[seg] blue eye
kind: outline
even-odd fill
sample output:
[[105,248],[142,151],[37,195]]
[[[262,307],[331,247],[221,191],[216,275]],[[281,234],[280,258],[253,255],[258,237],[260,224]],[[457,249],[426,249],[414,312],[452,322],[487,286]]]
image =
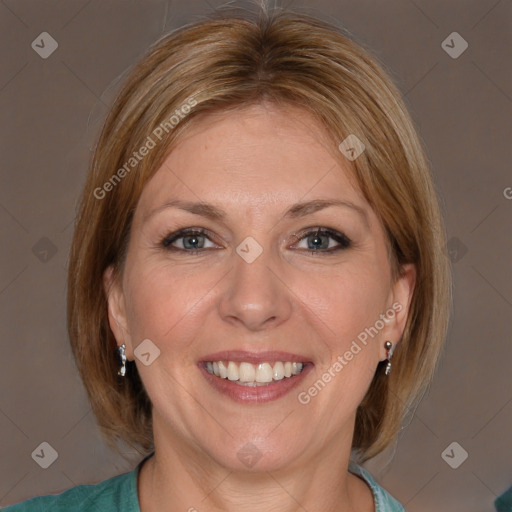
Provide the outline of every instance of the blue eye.
[[[319,227],[306,232],[300,236],[294,235],[297,241],[294,248],[301,242],[306,241],[307,247],[301,247],[312,254],[331,253],[351,247],[352,243],[350,239],[342,233],[331,229],[323,229]],[[218,247],[210,239],[206,230],[202,229],[187,228],[178,231],[167,236],[161,241],[161,246],[167,250],[192,254],[199,254],[205,250]],[[337,245],[332,246],[330,240],[337,242]],[[206,245],[209,241],[210,247]],[[177,242],[181,247],[175,245]]]
[[[340,250],[346,249],[350,247],[352,243],[348,237],[342,233],[329,229],[318,228],[307,232],[302,236],[298,238],[299,242],[305,241],[307,245],[306,250],[311,253],[331,253]],[[330,243],[329,239],[336,241],[338,245],[333,247]]]
[[[161,243],[164,248],[176,251],[185,251],[192,254],[196,254],[202,251],[200,249],[205,249],[205,239],[209,240],[205,230],[199,229],[192,229],[184,229],[170,235],[163,239]],[[183,247],[176,247],[171,245],[182,239],[181,243]]]

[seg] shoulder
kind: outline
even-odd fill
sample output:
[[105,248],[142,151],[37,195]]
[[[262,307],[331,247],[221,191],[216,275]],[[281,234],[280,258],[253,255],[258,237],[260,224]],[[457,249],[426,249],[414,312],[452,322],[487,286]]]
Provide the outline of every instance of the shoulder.
[[403,505],[399,502],[390,494],[376,482],[369,472],[351,460],[349,467],[350,472],[361,477],[367,482],[371,489],[374,497],[375,505],[375,512],[405,512]]
[[91,485],[79,485],[71,488],[59,494],[53,494],[35,497],[0,510],[4,512],[108,512],[140,512],[137,493],[137,480],[138,466],[133,471],[112,477],[97,484]]

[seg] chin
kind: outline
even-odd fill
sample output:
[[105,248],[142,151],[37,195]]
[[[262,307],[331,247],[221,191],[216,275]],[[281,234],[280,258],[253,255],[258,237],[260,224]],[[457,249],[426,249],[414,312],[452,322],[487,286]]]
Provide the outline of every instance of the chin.
[[294,429],[295,433],[288,431],[279,435],[273,432],[271,438],[258,435],[248,435],[231,437],[224,445],[217,444],[213,447],[204,447],[217,464],[231,471],[246,473],[274,472],[290,466],[303,454],[306,447],[301,444]]

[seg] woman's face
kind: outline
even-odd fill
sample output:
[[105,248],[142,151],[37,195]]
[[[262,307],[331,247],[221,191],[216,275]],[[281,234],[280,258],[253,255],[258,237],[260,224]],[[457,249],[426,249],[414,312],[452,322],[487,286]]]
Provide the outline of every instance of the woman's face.
[[[335,457],[350,450],[356,410],[369,386],[379,361],[386,359],[385,340],[395,343],[401,338],[414,279],[414,267],[406,267],[405,275],[393,284],[383,228],[369,204],[349,179],[349,162],[335,159],[322,126],[309,114],[297,108],[256,105],[226,114],[211,115],[195,121],[144,189],[135,212],[123,275],[109,290],[109,315],[111,327],[119,344],[125,343],[128,360],[134,360],[153,406],[155,445],[205,463],[236,470],[274,470],[286,466],[313,463],[317,457]],[[208,372],[218,369],[217,361],[222,361],[219,377]],[[110,269],[105,273],[105,285],[110,285]],[[185,229],[200,233],[177,233]]]

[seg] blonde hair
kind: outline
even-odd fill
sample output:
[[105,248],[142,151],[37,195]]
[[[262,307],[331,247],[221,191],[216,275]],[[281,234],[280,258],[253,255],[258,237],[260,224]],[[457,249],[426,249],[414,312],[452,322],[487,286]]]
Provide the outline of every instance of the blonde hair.
[[[117,374],[116,342],[108,323],[106,295],[101,282],[105,269],[112,264],[117,277],[121,276],[133,213],[144,186],[192,120],[205,113],[241,108],[264,100],[298,106],[311,112],[329,132],[335,149],[349,134],[354,134],[365,144],[365,150],[352,164],[354,177],[364,196],[377,212],[386,231],[395,279],[403,263],[416,264],[416,282],[404,332],[393,358],[393,372],[385,377],[381,363],[366,394],[357,411],[353,447],[364,461],[386,448],[396,436],[406,411],[416,404],[432,378],[446,334],[451,300],[451,283],[444,228],[438,202],[422,146],[396,87],[378,62],[334,26],[304,14],[277,9],[262,9],[258,17],[245,12],[219,10],[206,18],[176,30],[155,43],[127,77],[108,116],[99,139],[83,191],[71,247],[68,282],[68,329],[73,353],[101,432],[110,446],[117,449],[114,441],[121,440],[146,453],[153,449],[151,405],[133,361],[128,363],[127,377],[120,379]],[[148,149],[140,160],[133,155],[144,146]],[[338,151],[340,160],[346,158]]]

